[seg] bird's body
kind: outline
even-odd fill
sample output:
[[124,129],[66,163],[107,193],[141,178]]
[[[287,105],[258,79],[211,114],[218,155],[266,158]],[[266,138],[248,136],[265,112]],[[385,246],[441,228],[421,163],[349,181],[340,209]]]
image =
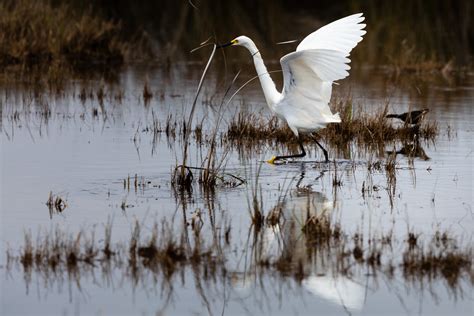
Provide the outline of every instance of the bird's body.
[[[362,40],[362,36],[365,34],[362,14],[354,14],[326,25],[306,37],[298,46],[296,51],[283,56],[280,61],[284,79],[284,85],[280,94],[277,89],[266,68],[259,50],[251,39],[245,36],[240,36],[222,47],[233,45],[244,46],[251,53],[267,104],[273,113],[286,122],[297,138],[302,133],[312,133],[324,128],[330,123],[339,123],[341,120],[338,113],[333,114],[329,107],[333,82],[348,77],[350,51]],[[273,157],[269,162],[281,159],[306,156],[304,149],[300,141],[301,154],[294,155]],[[317,144],[323,149],[326,161],[328,161],[327,151],[318,143]]]
[[419,125],[424,118],[424,117],[429,111],[429,109],[422,109],[424,110],[419,110],[411,111],[400,114],[390,114],[386,115],[386,118],[396,118],[402,120],[404,123],[408,124]]

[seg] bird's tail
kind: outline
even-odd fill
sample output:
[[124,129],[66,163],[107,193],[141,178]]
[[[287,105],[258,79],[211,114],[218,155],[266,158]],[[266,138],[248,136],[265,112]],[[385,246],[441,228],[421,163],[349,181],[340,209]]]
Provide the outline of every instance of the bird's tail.
[[324,118],[324,122],[327,123],[340,123],[341,121],[341,119],[339,113],[334,114],[330,113],[326,113],[328,114],[322,114],[322,115]]
[[332,118],[334,123],[340,123],[341,121],[341,119],[339,113],[340,112],[336,113],[332,116]]
[[399,115],[395,114],[390,114],[386,115],[386,118],[399,118]]

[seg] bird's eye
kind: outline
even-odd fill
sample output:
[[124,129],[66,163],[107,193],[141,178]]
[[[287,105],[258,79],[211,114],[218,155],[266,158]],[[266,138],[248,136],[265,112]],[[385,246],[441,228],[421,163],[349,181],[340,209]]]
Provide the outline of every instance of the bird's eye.
[[235,39],[230,42],[233,44],[238,44],[238,40],[236,39]]

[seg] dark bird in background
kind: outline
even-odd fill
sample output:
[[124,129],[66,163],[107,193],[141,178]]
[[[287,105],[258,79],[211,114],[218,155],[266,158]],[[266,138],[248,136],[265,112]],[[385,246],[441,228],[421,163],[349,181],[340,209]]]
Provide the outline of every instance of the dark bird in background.
[[429,111],[429,109],[422,109],[424,110],[419,110],[411,111],[400,114],[390,114],[386,115],[386,118],[397,118],[401,120],[407,124],[412,124],[416,125],[420,124],[424,117]]

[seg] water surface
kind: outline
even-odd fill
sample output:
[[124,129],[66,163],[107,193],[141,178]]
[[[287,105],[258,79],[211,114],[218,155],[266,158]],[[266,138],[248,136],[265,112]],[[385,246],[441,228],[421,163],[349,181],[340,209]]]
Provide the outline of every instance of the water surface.
[[[313,145],[303,162],[275,166],[260,162],[289,149],[285,146],[264,144],[249,151],[233,147],[225,158],[225,171],[246,179],[248,183],[235,188],[218,187],[210,195],[195,182],[192,192],[182,195],[171,186],[172,171],[181,162],[183,142],[178,126],[189,113],[202,65],[180,64],[168,71],[130,67],[119,74],[114,82],[73,80],[59,94],[32,85],[6,84],[1,88],[1,241],[0,245],[2,314],[157,314],[300,314],[382,314],[472,314],[472,283],[464,278],[454,290],[441,278],[421,283],[407,281],[399,271],[391,278],[360,266],[350,276],[331,269],[331,255],[325,265],[320,253],[309,256],[300,230],[308,210],[315,213],[328,212],[347,235],[379,236],[391,232],[398,243],[391,252],[394,262],[400,259],[408,230],[428,240],[438,231],[448,231],[462,246],[471,244],[474,225],[472,205],[474,74],[445,79],[439,75],[401,77],[396,79],[386,73],[372,69],[360,69],[335,89],[336,98],[352,97],[354,104],[369,112],[375,112],[389,102],[389,110],[398,113],[411,109],[430,108],[427,119],[437,121],[439,133],[435,141],[420,141],[425,156],[412,158],[396,155],[396,186],[390,186],[385,171],[369,173],[366,164],[387,158],[386,153],[363,150],[353,143],[345,154],[329,146],[330,157],[337,163],[321,165],[322,153]],[[7,248],[17,255],[23,245],[25,231],[33,235],[60,227],[64,232],[97,231],[98,243],[103,244],[103,227],[111,221],[113,242],[127,243],[136,219],[144,226],[143,235],[150,234],[154,222],[168,221],[178,231],[191,229],[183,224],[183,215],[189,220],[198,208],[202,213],[202,237],[212,244],[213,232],[231,228],[230,241],[223,249],[225,257],[224,271],[207,278],[188,265],[167,281],[163,276],[145,273],[137,284],[126,270],[118,266],[105,273],[98,268],[80,274],[80,281],[68,278],[68,273],[53,279],[37,271],[28,276],[19,263],[8,269],[5,264]],[[194,123],[202,124],[204,135],[210,135],[217,121],[216,107],[222,98],[224,76],[211,71],[200,99]],[[269,117],[259,85],[255,83],[245,88],[225,109],[220,129],[223,134],[230,119],[240,111],[252,111]],[[265,215],[280,205],[288,222],[278,228],[265,226],[255,240],[249,210],[257,177],[259,182],[258,196]],[[290,244],[303,262],[304,278],[259,268],[254,256],[273,262],[283,255],[286,244]],[[189,166],[200,166],[209,148],[205,138],[200,144],[191,136]],[[151,132],[154,119],[165,126],[169,115],[178,127],[176,137]],[[61,212],[49,210],[45,204],[51,191],[66,200],[67,207]],[[154,96],[145,103],[142,91],[147,82]],[[404,144],[387,142],[386,150],[399,150]],[[227,151],[224,141],[217,148],[219,158]],[[98,100],[97,93],[102,88],[106,95],[103,101]],[[245,72],[238,81],[243,82],[254,74]],[[130,176],[132,186],[123,185]],[[135,174],[140,185],[134,188]],[[361,193],[370,184],[372,191]],[[80,97],[84,91],[94,96]],[[341,185],[334,185],[334,179],[339,179]]]

